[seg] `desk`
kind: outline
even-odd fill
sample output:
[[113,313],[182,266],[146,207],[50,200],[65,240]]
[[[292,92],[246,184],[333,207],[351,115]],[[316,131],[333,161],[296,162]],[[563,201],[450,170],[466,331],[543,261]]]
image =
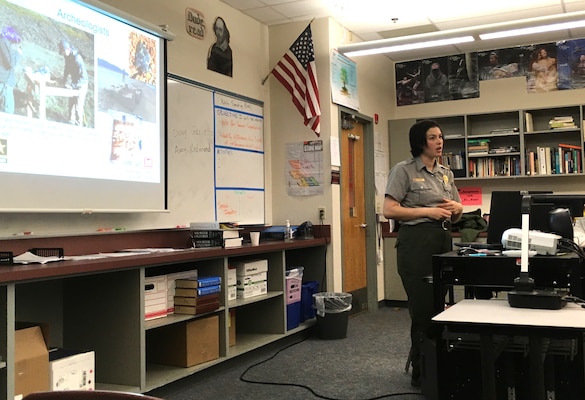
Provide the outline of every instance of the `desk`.
[[[462,300],[434,317],[433,323],[443,328],[442,337],[437,346],[438,399],[457,398],[446,391],[443,384],[449,377],[449,362],[446,354],[457,350],[466,340],[470,343],[473,339],[464,334],[475,334],[477,348],[480,352],[481,364],[481,385],[475,387],[478,397],[481,392],[484,400],[494,400],[501,397],[496,395],[496,363],[501,355],[515,353],[528,357],[529,364],[528,384],[530,393],[524,393],[525,397],[514,394],[514,398],[528,398],[532,400],[585,398],[584,380],[585,368],[583,364],[583,344],[585,337],[585,309],[572,303],[559,310],[542,310],[513,308],[509,306],[507,300],[493,299],[491,300]],[[571,374],[562,377],[562,382],[554,378],[555,364],[555,357],[566,363]],[[507,387],[508,396],[515,389]],[[563,395],[554,393],[561,390]]]
[[[456,250],[443,254],[433,256],[433,281],[435,301],[434,302],[437,314],[443,310],[445,299],[444,293],[447,287],[455,285],[476,286],[484,286],[498,288],[502,290],[511,290],[514,286],[514,279],[518,277],[520,272],[520,260],[514,257],[500,256],[474,257],[457,255]],[[576,254],[567,254],[558,256],[537,256],[529,258],[529,271],[537,289],[568,289],[573,295],[583,298],[584,289],[585,265]]]

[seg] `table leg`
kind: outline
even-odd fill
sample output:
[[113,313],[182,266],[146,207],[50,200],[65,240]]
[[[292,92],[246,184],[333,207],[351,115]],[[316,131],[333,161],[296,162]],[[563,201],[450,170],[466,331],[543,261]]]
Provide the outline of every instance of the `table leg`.
[[480,334],[480,341],[481,363],[483,400],[496,400],[496,391],[495,368],[495,350],[492,335],[490,334]]
[[538,336],[529,336],[529,357],[530,369],[531,391],[531,400],[545,400],[544,375],[544,370],[542,348],[542,338]]

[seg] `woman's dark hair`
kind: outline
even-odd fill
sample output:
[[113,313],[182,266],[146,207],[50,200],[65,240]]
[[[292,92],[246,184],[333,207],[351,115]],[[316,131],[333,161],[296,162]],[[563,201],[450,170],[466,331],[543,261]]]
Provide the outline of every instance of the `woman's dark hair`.
[[440,128],[439,124],[432,120],[423,120],[416,123],[410,128],[409,137],[410,146],[411,150],[410,151],[414,158],[415,157],[419,156],[423,151],[426,144],[426,134],[428,130],[434,127]]

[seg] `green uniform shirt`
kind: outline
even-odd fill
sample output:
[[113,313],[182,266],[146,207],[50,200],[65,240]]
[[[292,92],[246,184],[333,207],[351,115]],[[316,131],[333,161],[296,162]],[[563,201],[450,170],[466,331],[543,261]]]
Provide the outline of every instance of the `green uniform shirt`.
[[[443,202],[443,198],[454,200],[460,203],[460,198],[454,182],[454,176],[451,170],[447,167],[436,162],[431,173],[427,170],[420,157],[415,157],[398,163],[390,171],[387,183],[385,194],[390,196],[400,203],[404,207],[410,208],[425,207],[434,207]],[[420,218],[415,220],[401,221],[401,224],[414,225],[423,222],[434,222],[429,218]]]

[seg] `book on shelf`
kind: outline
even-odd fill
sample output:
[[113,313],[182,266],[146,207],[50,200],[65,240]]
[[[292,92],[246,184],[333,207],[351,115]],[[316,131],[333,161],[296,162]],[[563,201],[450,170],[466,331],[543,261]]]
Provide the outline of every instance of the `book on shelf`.
[[518,151],[517,147],[513,146],[500,146],[502,147],[491,148],[489,151],[490,154],[504,154],[509,153],[518,152]]
[[468,139],[468,146],[483,145],[489,145],[490,139]]
[[199,277],[196,275],[187,277],[181,278],[179,278],[175,279],[175,289],[178,288],[197,288],[198,282]]
[[223,239],[192,239],[192,243],[194,248],[205,248],[222,247],[223,245]]
[[576,145],[561,143],[560,144],[559,142],[558,147],[572,149],[580,150],[582,149],[580,145]]
[[529,151],[528,156],[528,170],[530,175],[536,175],[535,162],[535,154],[533,151]]
[[181,296],[174,296],[174,304],[176,305],[195,306],[210,303],[215,301],[219,301],[219,293],[214,293],[206,295],[197,297]]
[[198,315],[214,311],[218,309],[220,305],[219,301],[214,302],[195,306],[181,305],[175,305],[175,314]]
[[546,148],[545,146],[545,160],[546,170],[546,174],[549,175],[553,173],[552,168],[551,148],[547,146]]
[[218,221],[210,221],[208,222],[191,222],[190,225],[190,229],[195,230],[216,230],[220,229],[220,225]]
[[526,112],[525,115],[525,122],[526,132],[533,132],[534,130],[534,126],[533,117],[532,113],[528,112]]
[[242,237],[238,237],[236,238],[232,238],[224,239],[223,242],[223,247],[226,248],[230,248],[241,247],[242,245],[243,238]]
[[191,229],[191,237],[193,240],[200,239],[219,239],[238,238],[240,234],[238,229]]
[[487,145],[471,145],[473,146],[468,146],[468,151],[485,151],[489,150],[489,146]]
[[221,276],[210,276],[204,277],[198,276],[191,278],[183,278],[175,280],[175,288],[200,288],[210,286],[221,285]]
[[200,277],[197,279],[197,283],[199,288],[211,286],[220,285],[221,283],[221,277],[219,276],[208,276],[204,277]]
[[518,133],[520,129],[516,128],[497,128],[490,130],[491,135],[492,134],[509,134]]
[[547,175],[546,155],[546,151],[545,147],[539,147],[541,146],[537,147],[538,155],[539,176],[540,175]]
[[553,117],[552,121],[573,122],[574,120],[575,119],[571,116],[556,116],[554,117]]
[[221,292],[221,285],[214,285],[210,286],[201,288],[178,288],[180,287],[175,288],[175,296],[184,297],[196,297],[203,296],[209,294],[217,293]]
[[198,296],[202,296],[221,292],[221,286],[222,285],[218,284],[217,285],[213,285],[204,287],[201,287],[197,289]]
[[196,306],[197,304],[197,297],[179,296],[174,296],[174,304],[175,308],[180,305],[183,306]]
[[572,116],[563,116],[561,117],[555,117],[549,121],[549,128],[553,129],[566,128],[576,128],[576,125]]

